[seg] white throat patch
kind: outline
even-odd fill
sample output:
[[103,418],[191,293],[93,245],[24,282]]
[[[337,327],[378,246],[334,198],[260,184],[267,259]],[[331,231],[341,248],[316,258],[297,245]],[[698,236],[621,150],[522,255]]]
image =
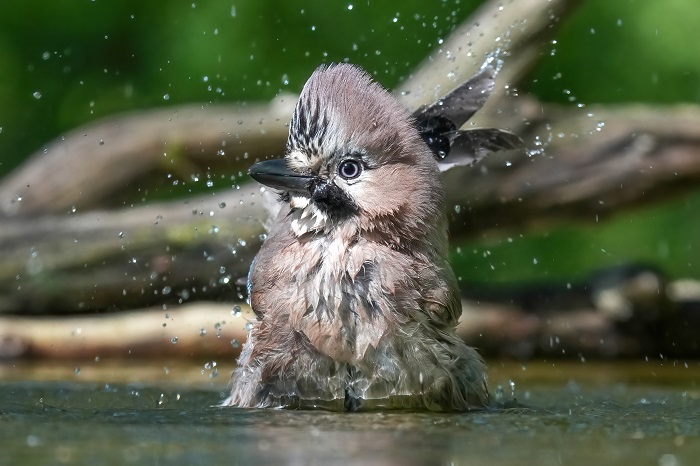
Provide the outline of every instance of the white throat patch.
[[291,196],[290,201],[290,206],[293,210],[291,214],[292,215],[291,228],[296,236],[301,236],[310,232],[323,232],[330,222],[328,215],[311,202],[309,197],[305,196]]

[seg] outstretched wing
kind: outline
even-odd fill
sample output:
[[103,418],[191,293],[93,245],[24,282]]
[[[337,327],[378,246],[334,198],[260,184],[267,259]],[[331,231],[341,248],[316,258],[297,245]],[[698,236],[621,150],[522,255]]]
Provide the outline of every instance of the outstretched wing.
[[433,104],[422,106],[413,113],[421,136],[438,160],[441,172],[457,166],[474,164],[490,153],[499,151],[523,148],[524,144],[518,136],[507,131],[493,128],[483,128],[464,130],[457,130],[465,123],[483,106],[494,89],[497,70],[492,66],[485,66],[477,74]]
[[491,66],[486,66],[464,83],[443,97],[432,104],[423,106],[416,110],[413,115],[420,125],[437,118],[444,117],[454,125],[454,129],[458,129],[476,113],[485,103],[492,92],[495,85],[496,69]]

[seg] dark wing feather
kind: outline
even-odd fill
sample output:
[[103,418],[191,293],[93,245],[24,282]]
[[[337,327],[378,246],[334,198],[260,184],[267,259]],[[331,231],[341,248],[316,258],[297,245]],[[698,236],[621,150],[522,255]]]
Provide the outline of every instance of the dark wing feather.
[[483,106],[493,90],[495,85],[496,69],[492,66],[484,66],[477,74],[442,98],[432,104],[423,106],[416,110],[413,115],[420,125],[432,119],[443,117],[451,121],[455,125],[454,129],[459,128]]
[[497,70],[494,66],[489,65],[483,67],[477,74],[433,104],[422,106],[413,113],[419,133],[438,160],[441,172],[456,166],[472,165],[491,153],[503,150],[522,149],[525,143],[517,136],[507,131],[493,128],[483,128],[464,130],[457,130],[462,126],[483,106],[494,89]]
[[488,154],[504,150],[523,149],[524,144],[520,137],[507,131],[494,128],[479,128],[461,131],[453,131],[445,134],[450,141],[450,146],[449,156],[439,162],[440,171],[445,171],[455,166],[473,165],[479,161]]

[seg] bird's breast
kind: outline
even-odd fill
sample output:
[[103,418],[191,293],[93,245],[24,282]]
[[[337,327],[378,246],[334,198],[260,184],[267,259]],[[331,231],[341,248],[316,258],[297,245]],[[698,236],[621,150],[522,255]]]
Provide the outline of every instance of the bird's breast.
[[362,358],[370,344],[375,348],[387,329],[387,320],[392,315],[380,281],[375,254],[372,247],[363,247],[350,238],[337,237],[333,238],[326,237],[311,241],[304,245],[307,251],[299,269],[292,279],[292,286],[299,287],[298,299],[290,316],[290,324],[298,331],[304,334],[318,351],[338,361],[353,363]]

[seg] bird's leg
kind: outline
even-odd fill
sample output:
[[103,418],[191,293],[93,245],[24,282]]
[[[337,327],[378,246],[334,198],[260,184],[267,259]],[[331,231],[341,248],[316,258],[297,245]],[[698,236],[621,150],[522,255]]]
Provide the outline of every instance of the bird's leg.
[[352,386],[355,379],[356,370],[355,367],[349,365],[347,366],[348,378],[348,385],[345,390],[344,410],[350,412],[356,412],[360,410],[362,399],[356,396],[354,388]]

